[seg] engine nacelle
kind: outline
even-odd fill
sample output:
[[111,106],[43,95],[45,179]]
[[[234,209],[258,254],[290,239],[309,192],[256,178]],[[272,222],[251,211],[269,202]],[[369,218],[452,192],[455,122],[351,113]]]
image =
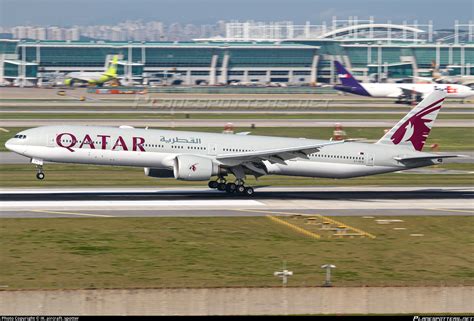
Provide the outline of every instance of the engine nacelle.
[[146,176],[157,178],[174,178],[174,174],[172,169],[166,169],[148,168],[144,168],[144,172]]
[[211,159],[203,157],[192,155],[179,155],[175,158],[174,171],[174,177],[179,180],[196,181],[209,180],[211,176],[218,174],[219,169],[217,165],[213,163]]

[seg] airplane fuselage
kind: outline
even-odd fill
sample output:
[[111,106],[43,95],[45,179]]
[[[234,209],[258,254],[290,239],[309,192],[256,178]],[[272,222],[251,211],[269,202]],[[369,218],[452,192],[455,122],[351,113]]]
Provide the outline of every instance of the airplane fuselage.
[[391,83],[360,83],[362,88],[336,85],[335,88],[342,91],[354,94],[373,97],[376,98],[397,98],[403,96],[404,91],[420,93],[424,96],[430,93],[434,90],[442,89],[447,93],[446,97],[451,98],[466,98],[474,95],[474,91],[468,86],[453,84],[411,84],[403,83],[399,84]]
[[[307,139],[259,136],[251,136],[181,131],[125,128],[85,126],[46,126],[26,130],[20,133],[24,138],[12,138],[6,144],[7,148],[17,153],[33,159],[50,162],[139,167],[172,170],[178,155],[194,155],[210,159],[216,167],[231,167],[231,163],[223,163],[216,158],[217,155],[239,153],[323,143],[328,141]],[[434,165],[435,160],[424,160],[408,165],[396,160],[396,158],[425,155],[429,154],[399,147],[355,142],[346,142],[339,144],[326,146],[304,158],[295,158],[280,162],[263,161],[265,174],[334,178],[346,178],[392,172],[415,167]]]
[[102,72],[73,72],[68,74],[67,74],[65,78],[65,83],[68,84],[73,81],[74,82],[85,82],[90,84],[94,84],[103,83],[116,78],[105,74]]

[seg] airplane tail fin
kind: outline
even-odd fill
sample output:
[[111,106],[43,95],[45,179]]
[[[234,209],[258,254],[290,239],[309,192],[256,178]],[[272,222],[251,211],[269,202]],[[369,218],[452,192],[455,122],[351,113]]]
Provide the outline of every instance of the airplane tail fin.
[[406,147],[417,151],[421,151],[427,139],[431,129],[435,121],[439,111],[446,96],[446,91],[436,90],[424,99],[378,141],[376,144],[396,145]]
[[116,55],[114,55],[113,59],[105,73],[106,76],[115,77],[117,76],[117,70],[118,56]]
[[352,87],[356,87],[360,86],[360,84],[353,76],[350,72],[346,70],[344,66],[338,61],[334,61],[339,80],[340,80],[342,85]]
[[358,80],[354,78],[352,74],[348,71],[345,68],[339,61],[334,61],[338,77],[342,85],[343,86],[335,86],[336,89],[349,92],[360,95],[366,96],[370,96],[366,89],[360,84]]

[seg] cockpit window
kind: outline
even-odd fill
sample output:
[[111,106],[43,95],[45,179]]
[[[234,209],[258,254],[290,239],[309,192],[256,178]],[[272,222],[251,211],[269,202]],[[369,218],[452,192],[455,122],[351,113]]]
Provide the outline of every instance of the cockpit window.
[[18,134],[13,137],[15,138],[22,139],[26,139],[27,136],[25,135],[20,135]]

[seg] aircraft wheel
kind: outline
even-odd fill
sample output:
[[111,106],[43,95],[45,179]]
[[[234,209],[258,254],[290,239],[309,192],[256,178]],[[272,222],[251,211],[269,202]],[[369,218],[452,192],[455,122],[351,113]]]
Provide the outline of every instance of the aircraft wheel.
[[248,196],[252,196],[254,193],[254,189],[251,187],[246,187],[244,193]]
[[226,186],[226,192],[229,193],[234,193],[237,187],[238,186],[234,183],[227,183]]
[[224,183],[218,183],[217,188],[219,191],[225,191],[226,189],[226,184]]
[[246,187],[245,189],[244,185],[237,185],[236,190],[237,192],[241,194],[245,193]]
[[208,187],[212,189],[216,189],[217,188],[219,183],[216,181],[211,181],[208,183]]
[[36,174],[36,178],[40,180],[43,180],[45,178],[45,174],[42,172],[40,172]]

